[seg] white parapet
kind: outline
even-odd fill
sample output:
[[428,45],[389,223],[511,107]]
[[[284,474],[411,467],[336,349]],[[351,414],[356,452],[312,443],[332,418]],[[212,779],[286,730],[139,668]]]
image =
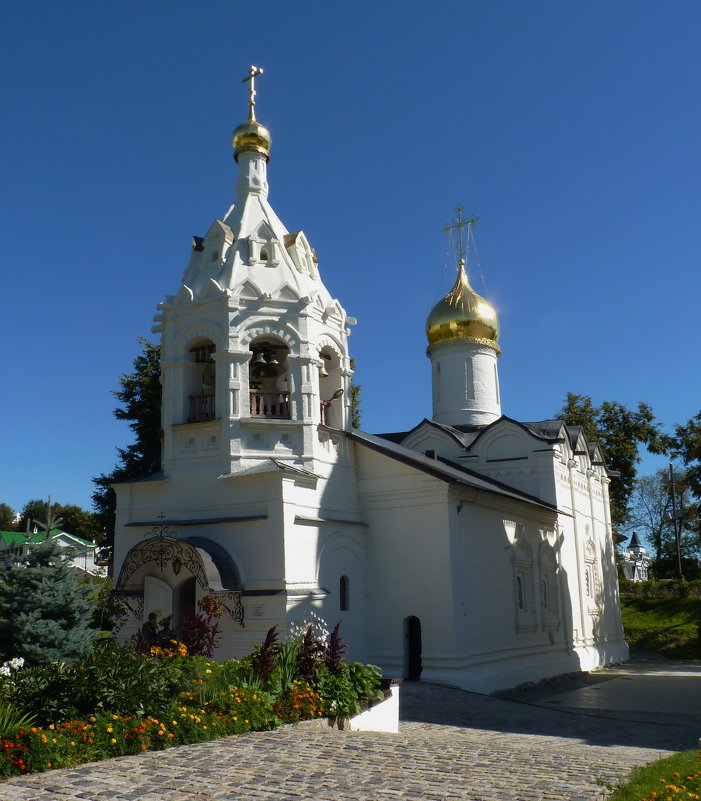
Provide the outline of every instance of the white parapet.
[[384,700],[371,702],[368,708],[344,723],[342,728],[349,731],[369,731],[397,733],[399,725],[399,693],[400,687],[399,683],[392,683],[389,688],[389,693]]

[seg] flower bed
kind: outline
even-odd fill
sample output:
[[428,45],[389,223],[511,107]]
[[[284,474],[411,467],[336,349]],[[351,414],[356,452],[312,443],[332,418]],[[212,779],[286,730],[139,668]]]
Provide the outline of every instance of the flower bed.
[[247,658],[219,663],[202,656],[189,656],[185,645],[177,641],[145,650],[111,643],[98,646],[87,660],[70,666],[60,663],[26,668],[19,659],[5,664],[0,676],[0,777],[36,772],[150,750],[156,750],[251,731],[271,730],[282,724],[340,714],[351,717],[367,699],[381,698],[378,668],[357,664],[341,664],[337,631],[330,650],[308,630],[305,636],[278,645],[276,632],[272,629],[263,645]]

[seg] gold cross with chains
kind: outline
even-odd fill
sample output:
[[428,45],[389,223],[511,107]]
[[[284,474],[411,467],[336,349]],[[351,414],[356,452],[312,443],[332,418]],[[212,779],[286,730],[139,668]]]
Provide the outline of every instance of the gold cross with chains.
[[449,233],[454,230],[458,232],[458,241],[456,249],[456,254],[458,259],[458,263],[464,265],[466,252],[463,240],[463,229],[469,229],[477,222],[478,218],[474,215],[463,221],[462,214],[465,208],[459,205],[455,208],[456,218],[456,222],[451,225],[447,225],[442,229],[444,233]]
[[255,104],[255,94],[256,96],[254,81],[256,76],[263,74],[264,70],[262,68],[251,65],[248,72],[247,76],[242,79],[242,82],[250,81],[249,94],[249,100],[248,104],[249,108],[249,120],[255,121],[255,114],[254,110]]

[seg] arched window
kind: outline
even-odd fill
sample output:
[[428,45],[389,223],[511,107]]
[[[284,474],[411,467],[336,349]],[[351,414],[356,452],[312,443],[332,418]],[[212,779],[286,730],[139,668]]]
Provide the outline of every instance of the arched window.
[[258,418],[287,419],[291,418],[289,394],[288,346],[283,342],[271,338],[253,341],[250,346],[251,354],[249,366],[250,416]]
[[347,611],[349,608],[350,599],[349,592],[349,580],[347,575],[341,575],[339,582],[339,605],[341,611]]

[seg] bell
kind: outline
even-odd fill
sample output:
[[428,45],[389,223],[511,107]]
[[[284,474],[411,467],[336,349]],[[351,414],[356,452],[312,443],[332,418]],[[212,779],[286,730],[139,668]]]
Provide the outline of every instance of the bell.
[[327,370],[326,371],[325,363],[322,362],[321,366],[319,368],[319,376],[323,378],[328,376],[329,374]]
[[262,351],[257,351],[252,363],[255,365],[262,366],[266,365],[266,361]]
[[278,365],[279,363],[277,359],[276,358],[276,352],[273,348],[273,350],[271,350],[270,356],[268,360],[268,364],[273,365]]

